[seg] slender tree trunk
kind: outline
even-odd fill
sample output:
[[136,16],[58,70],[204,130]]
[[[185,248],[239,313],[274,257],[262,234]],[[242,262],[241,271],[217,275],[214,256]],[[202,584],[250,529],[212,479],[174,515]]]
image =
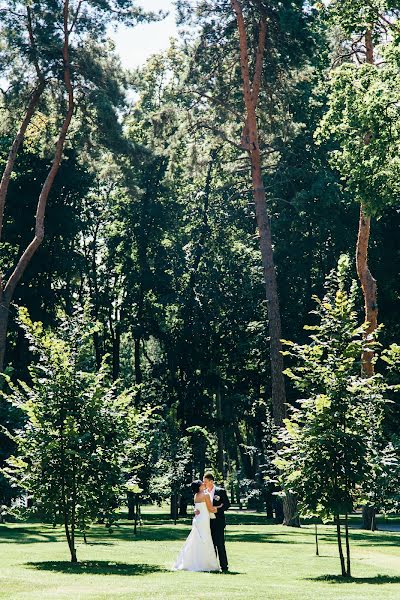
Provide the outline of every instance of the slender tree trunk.
[[254,475],[254,471],[249,455],[245,452],[244,447],[244,443],[240,429],[238,424],[236,421],[232,423],[233,431],[241,460],[246,478],[253,479]]
[[[60,129],[53,161],[50,170],[42,187],[37,206],[35,224],[35,235],[20,257],[4,288],[2,280],[0,283],[2,290],[2,305],[9,306],[13,297],[15,289],[22,277],[27,267],[43,240],[44,236],[44,223],[47,200],[60,166],[66,138],[72,118],[74,110],[74,97],[72,85],[69,58],[69,39],[70,33],[68,21],[69,11],[69,0],[65,0],[63,10],[63,15],[64,23],[63,27],[64,33],[63,55],[64,71],[64,81],[68,96],[68,109]],[[0,362],[0,373],[4,369],[4,359],[9,312],[4,310],[1,315],[2,323],[0,321]],[[4,185],[7,189],[7,180]]]
[[315,524],[315,546],[316,556],[319,556],[319,548],[318,531],[318,527],[316,522]]
[[348,515],[346,512],[345,517],[345,528],[346,550],[346,567],[347,573],[345,574],[349,577],[351,577],[351,564],[350,547],[349,534],[348,519]]
[[171,504],[170,511],[171,519],[175,520],[174,521],[175,526],[176,525],[178,516],[178,495],[176,491],[173,491],[171,495]]
[[[376,330],[377,326],[378,313],[377,298],[377,284],[369,269],[368,262],[368,249],[370,234],[371,218],[365,214],[362,204],[360,207],[360,215],[358,235],[356,251],[356,260],[357,272],[361,285],[364,299],[365,321],[368,325],[365,335],[368,336]],[[362,357],[362,366],[364,374],[368,377],[374,374],[374,366],[372,360],[374,355],[372,350],[364,350]]]
[[346,576],[346,572],[345,563],[343,552],[341,535],[340,520],[340,519],[339,515],[335,515],[335,519],[337,535],[337,539],[339,555],[341,567],[341,573],[344,578]]
[[140,337],[136,337],[134,341],[134,363],[135,379],[135,383],[138,384],[142,383],[141,357],[140,348],[141,339]]
[[[277,281],[274,260],[270,219],[267,211],[266,196],[262,173],[262,165],[256,112],[261,86],[267,28],[266,18],[261,17],[259,25],[259,33],[254,75],[252,83],[250,79],[249,56],[246,28],[240,0],[231,0],[232,7],[236,15],[240,45],[240,62],[243,86],[243,94],[246,110],[246,117],[242,135],[242,147],[247,150],[250,159],[253,193],[264,276],[268,315],[268,322],[270,341],[271,384],[273,417],[276,425],[281,428],[286,414],[286,396],[281,338],[281,320]],[[290,525],[299,526],[296,500],[288,493],[283,503],[284,517],[284,525]]]
[[[359,228],[358,231],[356,251],[356,262],[357,272],[363,293],[364,301],[365,321],[368,325],[365,334],[366,337],[373,333],[377,328],[378,318],[377,285],[376,281],[370,272],[368,260],[368,249],[370,237],[371,221],[371,217],[367,215],[362,202],[360,208]],[[374,355],[373,351],[366,349],[362,355],[362,369],[365,376],[369,377],[374,374],[374,370],[373,359]],[[365,34],[366,60],[367,64],[374,64],[374,48],[371,30],[367,30]],[[371,133],[368,131],[364,138],[364,142],[367,146],[371,140]]]
[[76,549],[74,545],[74,542],[71,535],[68,522],[68,518],[66,514],[64,514],[64,526],[68,545],[70,552],[71,558],[71,562],[74,563],[78,563],[77,558]]
[[28,4],[26,7],[26,23],[29,40],[31,56],[37,75],[37,84],[30,97],[26,111],[16,136],[12,144],[4,169],[0,184],[0,240],[1,240],[4,216],[4,210],[9,184],[19,149],[25,137],[26,131],[30,123],[38,105],[45,88],[46,83],[38,61],[36,42],[34,35],[32,24],[32,19],[31,8]]
[[265,190],[263,181],[256,110],[259,96],[264,58],[267,25],[265,19],[261,18],[259,28],[259,36],[254,77],[251,85],[249,67],[249,55],[246,30],[240,0],[231,0],[232,7],[236,15],[240,42],[240,61],[243,85],[243,93],[246,110],[246,118],[242,136],[242,145],[248,152],[250,160],[253,192],[264,275],[269,327],[273,417],[276,425],[281,426],[286,412],[285,408],[286,400],[281,338],[281,322],[277,282],[273,253],[270,219],[267,211]]
[[133,492],[129,491],[128,493],[127,491],[127,497],[128,515],[128,519],[130,520],[134,520],[135,503],[134,505],[135,500]]
[[10,305],[9,301],[4,296],[6,295],[1,294],[2,298],[0,304],[0,372],[4,371],[5,359],[6,345],[8,324]]
[[32,94],[23,120],[11,147],[3,173],[0,184],[0,239],[1,239],[3,224],[5,203],[12,172],[13,172],[18,151],[23,140],[28,126],[34,114],[45,87],[45,83],[43,78],[38,84]]
[[219,383],[216,394],[216,408],[218,425],[217,432],[217,466],[218,472],[222,474],[224,480],[226,476],[226,472],[224,458],[224,441],[223,424],[222,405],[222,401],[221,384]]

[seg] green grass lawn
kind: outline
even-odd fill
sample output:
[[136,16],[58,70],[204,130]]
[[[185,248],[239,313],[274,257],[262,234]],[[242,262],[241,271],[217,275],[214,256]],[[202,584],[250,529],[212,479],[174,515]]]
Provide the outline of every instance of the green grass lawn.
[[62,529],[35,523],[14,523],[0,526],[0,597],[8,600],[19,599],[136,599],[180,599],[209,600],[211,592],[213,600],[243,599],[250,600],[400,600],[400,533],[352,531],[353,571],[354,579],[343,582],[337,576],[339,569],[333,527],[320,526],[320,557],[315,556],[313,526],[307,525],[298,530],[267,524],[264,517],[252,514],[228,513],[227,545],[231,574],[172,572],[169,569],[189,530],[190,521],[181,522],[176,527],[167,520],[164,514],[148,508],[153,512],[144,514],[145,523],[135,538],[130,524],[126,520],[110,535],[100,526],[91,530],[86,547],[80,539],[77,546],[80,565],[71,566]]

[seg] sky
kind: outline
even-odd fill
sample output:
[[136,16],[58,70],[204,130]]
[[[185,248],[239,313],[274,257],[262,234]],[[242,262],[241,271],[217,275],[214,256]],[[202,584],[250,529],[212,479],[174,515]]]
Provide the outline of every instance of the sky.
[[153,11],[157,11],[161,10],[169,12],[169,16],[165,19],[159,22],[139,25],[133,28],[118,27],[117,31],[110,31],[110,37],[116,42],[116,50],[120,56],[124,67],[132,69],[145,63],[146,59],[155,53],[164,50],[168,47],[170,37],[176,36],[177,32],[175,22],[175,12],[173,4],[173,0],[138,0],[138,4],[145,9]]

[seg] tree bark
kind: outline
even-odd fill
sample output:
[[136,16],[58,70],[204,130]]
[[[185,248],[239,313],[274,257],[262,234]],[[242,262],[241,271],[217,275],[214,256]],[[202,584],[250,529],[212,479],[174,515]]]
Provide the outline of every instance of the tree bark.
[[300,520],[297,509],[297,499],[296,495],[290,493],[286,493],[286,494],[283,498],[283,508],[284,518],[283,525],[295,527],[300,527]]
[[252,184],[264,276],[267,303],[270,340],[270,351],[273,417],[276,425],[281,426],[286,413],[285,406],[286,400],[281,339],[281,322],[277,282],[274,261],[270,220],[267,212],[265,188],[263,182],[256,109],[260,90],[264,55],[267,25],[265,19],[261,19],[259,27],[259,36],[253,85],[250,84],[249,57],[246,29],[241,6],[239,0],[231,0],[232,7],[236,15],[240,44],[240,62],[243,86],[243,93],[246,110],[246,117],[242,135],[242,144],[249,154],[251,166]]
[[346,566],[347,574],[346,572],[347,577],[351,577],[351,562],[350,549],[349,534],[348,519],[348,515],[346,512],[345,517],[345,529],[346,551]]
[[[16,287],[23,275],[32,258],[43,241],[44,235],[44,224],[45,214],[48,197],[61,163],[63,151],[67,134],[72,118],[74,110],[74,98],[69,59],[69,41],[70,31],[68,26],[69,4],[69,0],[65,0],[63,10],[63,20],[64,42],[63,46],[64,80],[65,87],[68,95],[68,108],[61,127],[57,141],[53,162],[42,188],[37,205],[35,224],[35,234],[32,240],[21,255],[2,292],[1,303],[2,307],[9,307]],[[1,318],[3,322],[0,326],[0,373],[4,369],[4,359],[9,311],[2,310]]]
[[31,96],[25,115],[18,132],[14,140],[9,153],[0,184],[0,238],[1,240],[3,225],[5,203],[12,172],[13,172],[17,156],[18,151],[25,136],[26,131],[29,124],[30,123],[45,87],[45,83],[42,79],[37,85]]
[[[377,284],[370,271],[368,261],[368,249],[370,236],[371,218],[366,213],[365,208],[361,201],[359,224],[356,249],[356,264],[358,277],[361,285],[364,301],[365,320],[367,327],[365,333],[365,337],[369,336],[377,329],[378,319]],[[363,374],[367,377],[374,375],[374,369],[373,360],[374,354],[372,350],[364,349],[362,356],[362,368]],[[365,34],[366,60],[368,64],[374,64],[374,49],[372,37],[372,30],[368,29]],[[366,145],[370,143],[371,135],[369,132],[365,135],[364,142]]]
[[223,479],[225,479],[226,475],[225,463],[224,458],[224,440],[223,423],[222,404],[222,400],[221,385],[219,382],[216,394],[216,407],[218,427],[217,430],[217,468]]
[[362,510],[363,528],[364,529],[371,531],[375,531],[377,529],[376,524],[376,508],[373,506],[369,505],[365,505]]
[[[377,284],[369,269],[368,262],[368,247],[369,243],[371,218],[365,215],[364,209],[361,203],[360,210],[360,215],[358,235],[356,251],[356,261],[357,271],[363,294],[364,299],[365,321],[367,324],[367,328],[365,332],[365,336],[372,334],[377,328],[378,311],[377,300]],[[374,372],[373,358],[374,354],[372,350],[365,349],[362,355],[362,369],[364,374],[368,377],[372,376]]]
[[21,123],[17,134],[12,144],[4,169],[0,185],[0,240],[1,240],[4,217],[4,210],[9,184],[19,149],[23,141],[28,127],[35,112],[46,85],[45,79],[41,71],[38,61],[36,43],[33,32],[30,6],[26,6],[27,16],[27,26],[31,52],[33,61],[37,75],[37,84],[30,97],[24,118]]
[[[263,269],[268,313],[268,322],[270,342],[271,385],[272,409],[274,422],[278,427],[282,427],[286,412],[286,396],[281,338],[281,320],[277,280],[273,254],[271,226],[266,203],[266,196],[262,173],[262,165],[256,112],[261,86],[267,28],[266,18],[261,17],[259,25],[259,34],[256,55],[254,75],[252,85],[250,78],[249,55],[245,22],[239,0],[231,0],[232,7],[236,15],[240,46],[240,62],[243,86],[243,94],[246,110],[246,117],[242,135],[242,146],[248,153],[251,165],[252,184]],[[285,515],[284,524],[299,525],[296,500],[289,493],[283,505]]]
[[341,573],[344,578],[346,576],[346,572],[345,563],[343,552],[341,534],[340,523],[340,519],[339,515],[335,515],[335,519],[337,535],[337,539],[339,555],[341,567]]
[[6,344],[9,314],[10,304],[8,300],[4,296],[0,291],[1,296],[0,309],[0,372],[3,372],[5,361]]

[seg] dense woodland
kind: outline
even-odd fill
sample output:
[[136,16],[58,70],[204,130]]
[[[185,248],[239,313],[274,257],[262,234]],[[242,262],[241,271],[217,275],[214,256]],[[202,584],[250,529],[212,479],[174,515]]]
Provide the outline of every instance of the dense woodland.
[[[132,37],[137,23],[163,18],[128,0],[76,1],[8,0],[0,3],[0,57],[1,265],[0,352],[5,375],[0,410],[1,465],[27,450],[16,438],[32,415],[9,401],[25,392],[44,409],[35,418],[51,421],[51,409],[60,390],[71,389],[66,402],[90,380],[88,398],[97,398],[100,387],[111,415],[99,421],[105,436],[119,436],[124,449],[122,470],[132,512],[135,495],[158,501],[172,497],[172,513],[185,510],[184,484],[212,467],[235,501],[279,517],[282,464],[275,460],[277,428],[308,388],[296,379],[296,360],[311,342],[306,325],[320,325],[327,350],[340,329],[359,328],[356,352],[338,343],[344,363],[352,355],[351,376],[383,377],[393,386],[399,383],[395,344],[400,342],[400,210],[400,27],[398,2],[346,0],[312,4],[301,0],[205,0],[176,2],[181,34],[163,54],[155,55],[137,72],[125,72],[109,38],[110,28],[121,22],[132,26]],[[392,386],[380,414],[357,405],[361,417],[382,430],[381,446],[399,450],[400,398]],[[0,504],[8,505],[21,489],[20,481],[0,474]],[[342,316],[325,314],[314,298],[338,298],[338,290],[346,291]],[[318,356],[297,377],[318,371]],[[109,395],[125,399],[116,413]],[[297,345],[282,354],[282,338]],[[81,373],[69,389],[68,373]],[[352,511],[334,508],[334,515]]]

